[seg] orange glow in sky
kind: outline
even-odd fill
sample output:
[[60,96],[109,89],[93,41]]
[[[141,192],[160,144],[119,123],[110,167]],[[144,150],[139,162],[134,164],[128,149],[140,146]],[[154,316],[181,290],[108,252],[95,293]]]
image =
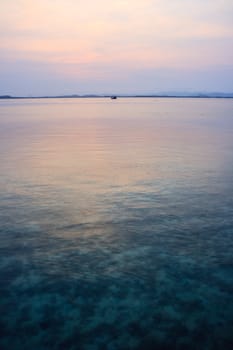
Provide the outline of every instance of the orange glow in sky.
[[[186,1],[182,0],[169,1],[149,0],[124,0],[118,1],[96,0],[11,0],[0,2],[0,58],[2,81],[0,93],[19,93],[19,89],[33,93],[53,93],[78,92],[109,92],[110,87],[120,92],[172,90],[202,89],[226,90],[233,89],[233,2],[229,0]],[[24,85],[17,83],[24,77]],[[66,89],[62,90],[62,81],[65,82]],[[124,76],[126,80],[124,84],[120,84]],[[48,83],[43,84],[43,75]]]

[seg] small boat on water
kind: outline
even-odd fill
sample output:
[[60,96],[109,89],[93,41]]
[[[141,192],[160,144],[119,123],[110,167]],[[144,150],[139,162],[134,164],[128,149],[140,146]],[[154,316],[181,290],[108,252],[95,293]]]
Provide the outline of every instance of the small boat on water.
[[117,96],[111,96],[111,99],[117,99]]

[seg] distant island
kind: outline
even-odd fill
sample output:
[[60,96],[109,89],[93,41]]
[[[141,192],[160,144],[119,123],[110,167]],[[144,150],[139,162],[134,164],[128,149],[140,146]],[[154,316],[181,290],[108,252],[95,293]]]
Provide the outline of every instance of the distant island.
[[125,98],[233,98],[233,92],[229,93],[218,92],[204,93],[179,93],[173,92],[175,93],[166,93],[144,94],[102,94],[104,95],[98,94],[89,94],[79,95],[75,94],[69,95],[41,96],[18,96],[4,95],[0,95],[0,99],[34,99],[67,98],[112,98],[112,96],[116,97]]

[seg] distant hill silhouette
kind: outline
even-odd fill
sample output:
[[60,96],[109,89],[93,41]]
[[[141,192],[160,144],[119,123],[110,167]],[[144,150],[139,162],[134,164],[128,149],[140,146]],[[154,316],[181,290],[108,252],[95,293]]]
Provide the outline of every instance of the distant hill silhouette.
[[0,95],[0,99],[6,99],[13,98],[9,95],[2,95],[1,97]]

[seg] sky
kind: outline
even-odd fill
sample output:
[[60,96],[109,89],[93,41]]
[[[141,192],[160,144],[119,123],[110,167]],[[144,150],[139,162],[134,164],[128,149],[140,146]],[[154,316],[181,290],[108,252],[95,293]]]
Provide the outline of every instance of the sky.
[[120,94],[170,92],[233,92],[233,0],[83,0],[0,0],[0,95],[7,94],[22,96],[98,93],[98,94],[113,93]]

